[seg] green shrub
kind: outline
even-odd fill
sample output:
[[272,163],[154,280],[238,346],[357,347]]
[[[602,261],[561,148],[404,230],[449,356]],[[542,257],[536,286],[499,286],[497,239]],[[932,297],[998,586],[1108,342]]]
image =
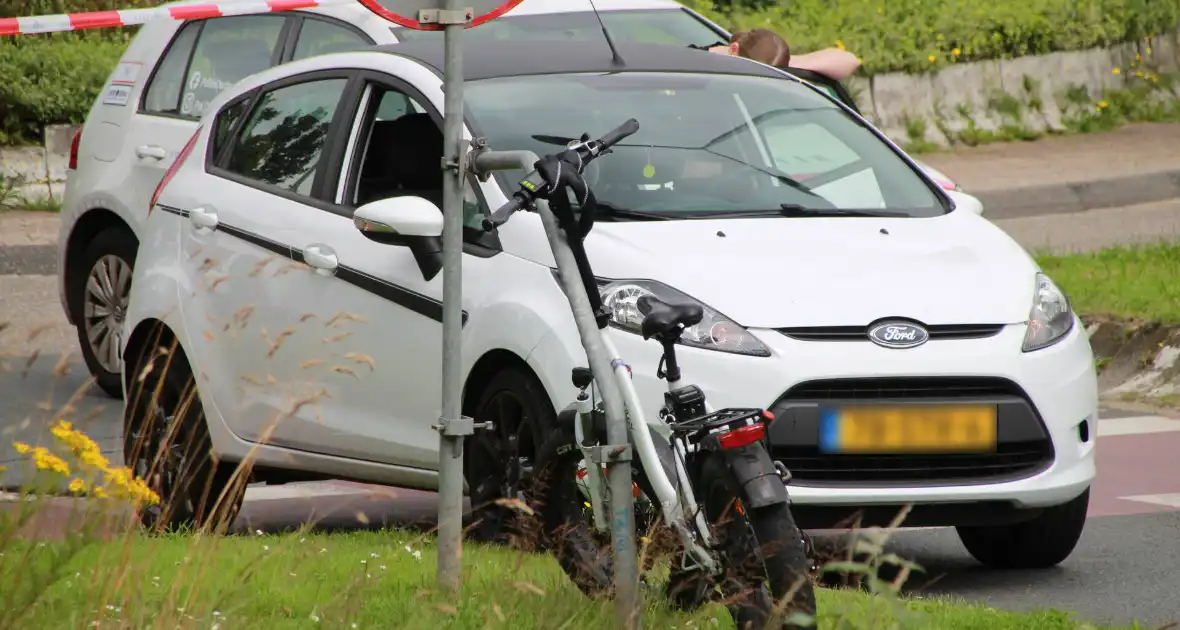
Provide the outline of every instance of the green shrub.
[[84,122],[86,115],[127,45],[127,36],[117,37],[110,34],[73,33],[69,34],[44,34],[0,39],[0,125],[0,145],[42,143],[44,125]]
[[896,71],[925,72],[956,62],[1008,58],[1095,47],[1136,40],[1176,29],[1180,23],[1180,1],[1176,0],[932,0],[786,0],[769,9],[752,9],[706,0],[690,0],[686,2],[732,30],[766,27],[785,35],[794,52],[801,53],[834,46],[844,46],[862,59],[864,71],[870,74]]
[[159,1],[147,0],[0,0],[0,18],[7,17],[20,17],[50,14],[113,10],[152,7],[164,3]]

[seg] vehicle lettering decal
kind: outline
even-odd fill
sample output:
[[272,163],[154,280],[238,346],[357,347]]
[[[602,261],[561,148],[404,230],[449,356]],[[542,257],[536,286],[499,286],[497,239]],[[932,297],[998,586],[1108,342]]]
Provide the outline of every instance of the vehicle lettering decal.
[[[442,302],[346,265],[339,265],[334,277],[369,293],[441,323],[442,319]],[[284,244],[269,239],[257,234],[220,222],[215,230],[297,262],[304,263],[302,252]],[[181,217],[189,217],[189,211],[159,203],[157,206],[161,211]],[[461,324],[465,326],[470,315],[465,309],[461,316]]]

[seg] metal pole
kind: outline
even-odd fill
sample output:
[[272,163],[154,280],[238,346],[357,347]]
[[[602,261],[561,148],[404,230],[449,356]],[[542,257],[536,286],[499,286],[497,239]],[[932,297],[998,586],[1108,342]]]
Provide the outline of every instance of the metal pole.
[[463,121],[463,62],[461,40],[466,23],[459,0],[443,0],[439,14],[444,27],[444,124],[443,128],[444,158],[443,215],[443,362],[439,465],[439,529],[437,579],[440,588],[454,590],[459,589],[461,573],[463,494],[463,448],[465,436],[473,432],[471,419],[461,417],[462,250],[464,166],[461,162],[467,150],[461,148]]
[[[546,201],[538,200],[535,204],[559,270],[563,289],[570,303],[575,320],[598,390],[602,395],[607,419],[608,445],[599,448],[603,461],[587,465],[606,463],[610,492],[611,512],[610,516],[613,551],[613,572],[616,612],[620,628],[637,630],[641,626],[638,554],[636,544],[631,466],[630,461],[632,453],[622,393],[614,376],[613,361],[616,357],[608,356],[587,295],[581,281],[574,256]],[[538,157],[530,151],[489,151],[477,155],[474,165],[477,173],[518,168],[526,172],[531,171]]]

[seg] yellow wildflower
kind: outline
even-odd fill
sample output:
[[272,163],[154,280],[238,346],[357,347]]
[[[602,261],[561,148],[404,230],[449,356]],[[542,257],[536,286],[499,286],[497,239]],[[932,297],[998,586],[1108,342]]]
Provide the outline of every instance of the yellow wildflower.
[[1112,74],[1117,75],[1118,75],[1121,73],[1121,69],[1116,67],[1112,70]]
[[838,49],[842,51],[846,50],[845,44],[840,40],[836,40],[835,45]]
[[92,490],[91,494],[97,498],[107,498],[108,495],[104,487],[100,486],[95,486]]
[[1146,54],[1151,55],[1152,53],[1152,48],[1149,47],[1145,49]]
[[[101,449],[95,442],[83,433],[74,429],[71,423],[61,420],[52,427],[51,431],[58,440],[66,445],[77,455],[82,456],[90,462],[96,462],[100,455]],[[92,464],[101,468],[104,465]],[[90,457],[84,457],[91,453]]]
[[929,62],[931,62],[932,63],[936,61],[936,56],[934,55],[930,55],[928,58]]
[[78,494],[84,493],[87,489],[87,485],[84,480],[79,478],[75,478],[70,481],[68,486],[68,490],[73,493]]
[[1096,105],[1097,109],[1104,109],[1108,107],[1108,103],[1104,100],[1102,101],[1101,101]]
[[33,450],[33,457],[36,467],[40,470],[47,470],[59,473],[63,475],[68,475],[70,471],[67,463],[59,457],[51,453],[46,449],[41,446]]
[[952,50],[952,54],[955,56],[960,56],[961,54],[961,49],[957,47]]
[[13,445],[18,454],[27,454],[33,449],[30,445],[20,442],[14,442]]
[[89,467],[100,470],[104,470],[109,467],[109,462],[100,452],[87,450],[79,454],[82,463]]

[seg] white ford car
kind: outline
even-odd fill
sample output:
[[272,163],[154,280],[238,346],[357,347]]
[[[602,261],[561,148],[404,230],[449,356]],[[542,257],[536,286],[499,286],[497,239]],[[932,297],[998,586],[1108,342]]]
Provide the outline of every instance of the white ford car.
[[[58,265],[59,291],[68,320],[76,327],[84,359],[98,386],[111,396],[121,396],[118,332],[130,290],[129,283],[151,194],[195,128],[201,115],[219,92],[254,72],[285,62],[367,45],[442,38],[441,33],[397,28],[356,2],[274,14],[238,15],[187,21],[156,21],[143,25],[90,111],[86,124],[73,141],[61,220]],[[706,46],[728,39],[727,31],[673,0],[596,0],[603,21],[618,41]],[[481,42],[511,39],[570,41],[601,40],[603,32],[588,0],[525,0],[499,19],[467,32],[468,48],[476,55]],[[832,95],[855,108],[849,93],[837,82],[799,70],[810,79],[824,83]],[[924,166],[941,186],[955,187],[943,174]],[[249,0],[224,0],[221,5],[254,4]],[[389,7],[398,8],[401,0],[382,0]]]
[[[641,129],[585,173],[600,202],[599,218],[585,245],[613,315],[611,335],[632,370],[649,418],[655,419],[665,391],[656,371],[661,349],[637,335],[636,298],[644,294],[703,304],[705,320],[685,332],[679,357],[687,382],[699,384],[715,406],[765,406],[778,416],[768,432],[773,457],[788,467],[796,517],[803,527],[833,527],[859,514],[866,523],[887,521],[905,504],[916,504],[905,525],[956,525],[968,550],[987,565],[1052,566],[1069,556],[1082,531],[1095,470],[1096,378],[1089,341],[1066,298],[1019,245],[983,217],[973,197],[942,189],[863,119],[803,82],[751,61],[673,46],[619,44],[625,67],[615,68],[605,43],[488,41],[466,59],[465,138],[484,137],[493,148],[553,152],[586,132],[594,138],[633,116]],[[442,44],[436,39],[319,56],[263,70],[217,95],[152,199],[152,213],[144,220],[124,334],[128,438],[154,440],[146,453],[165,452],[170,471],[198,461],[205,481],[224,484],[226,466],[250,457],[261,482],[333,477],[426,489],[437,488],[442,279],[434,240],[407,236],[403,247],[377,244],[354,225],[354,215],[387,219],[398,229],[430,219],[441,199]],[[481,230],[483,216],[506,202],[523,172],[467,179],[463,268],[463,413],[496,427],[469,438],[464,467],[473,506],[516,493],[537,444],[575,393],[570,374],[586,360],[538,216],[524,212],[494,233]],[[169,448],[163,435],[145,427],[170,425],[192,440],[187,449]],[[166,489],[172,504],[192,496],[189,484]],[[129,447],[127,461],[144,471],[149,464]],[[158,405],[143,401],[157,385],[164,389]],[[198,404],[179,402],[195,383]]]

